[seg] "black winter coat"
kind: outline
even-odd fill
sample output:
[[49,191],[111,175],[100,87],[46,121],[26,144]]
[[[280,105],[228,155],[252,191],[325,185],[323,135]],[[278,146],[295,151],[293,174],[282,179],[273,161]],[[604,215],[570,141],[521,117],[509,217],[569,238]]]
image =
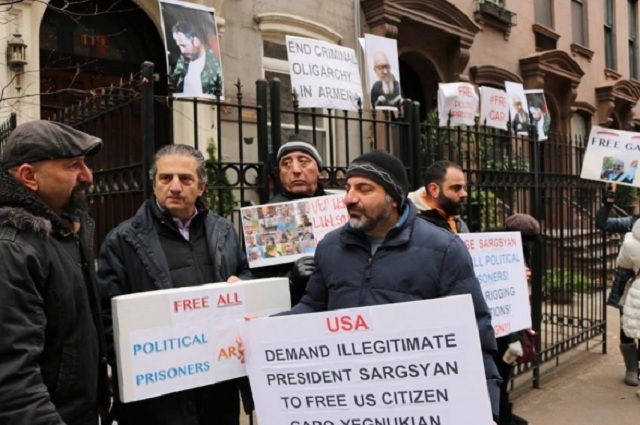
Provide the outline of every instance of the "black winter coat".
[[93,223],[87,216],[82,217],[80,233],[71,233],[69,224],[58,217],[33,193],[29,191],[4,171],[0,172],[0,423],[22,425],[66,424],[86,424],[97,419],[97,399],[106,400],[106,362],[93,263],[90,253]]

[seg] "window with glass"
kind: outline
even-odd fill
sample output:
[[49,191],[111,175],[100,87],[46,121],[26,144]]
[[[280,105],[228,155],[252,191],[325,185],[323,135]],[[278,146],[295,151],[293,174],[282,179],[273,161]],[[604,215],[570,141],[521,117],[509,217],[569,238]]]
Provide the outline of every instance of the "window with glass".
[[535,0],[534,3],[535,22],[538,24],[543,25],[549,28],[553,28],[552,13],[552,0]]
[[638,80],[638,76],[637,35],[638,26],[637,15],[638,11],[637,8],[637,0],[628,0],[629,37],[628,41],[629,55],[630,77]]
[[614,70],[617,68],[616,64],[615,43],[615,39],[614,0],[604,0],[604,26],[605,48],[605,66],[610,69]]
[[572,26],[572,42],[583,46],[587,45],[585,33],[585,25],[584,0],[572,0],[571,4]]

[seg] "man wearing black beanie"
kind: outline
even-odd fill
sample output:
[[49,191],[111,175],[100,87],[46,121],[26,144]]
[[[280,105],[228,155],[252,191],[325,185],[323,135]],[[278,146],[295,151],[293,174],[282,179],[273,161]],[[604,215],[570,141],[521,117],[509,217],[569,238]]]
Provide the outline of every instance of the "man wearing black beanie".
[[493,358],[496,351],[496,344],[489,311],[474,272],[471,256],[461,239],[454,234],[416,217],[416,206],[407,198],[408,182],[405,167],[399,159],[387,152],[373,151],[356,158],[350,165],[346,174],[346,192],[344,200],[350,218],[347,224],[329,233],[319,242],[315,254],[316,269],[309,280],[305,296],[287,314],[304,313],[444,297],[454,295],[471,294],[479,332],[486,378],[494,419],[498,417],[499,376]]

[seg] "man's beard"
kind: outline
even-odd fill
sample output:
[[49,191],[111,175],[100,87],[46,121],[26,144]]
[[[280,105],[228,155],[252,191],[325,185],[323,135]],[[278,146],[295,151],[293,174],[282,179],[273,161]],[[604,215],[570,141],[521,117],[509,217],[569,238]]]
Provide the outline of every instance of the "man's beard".
[[388,76],[383,77],[381,80],[383,93],[386,95],[393,95],[394,93],[394,83],[395,79],[393,75],[394,74],[388,74]]
[[461,201],[457,202],[447,197],[441,192],[438,196],[438,203],[440,208],[449,216],[454,216],[459,215],[462,211],[463,205]]
[[88,206],[85,194],[90,186],[88,183],[80,183],[75,186],[67,203],[63,207],[63,212],[69,215],[73,215],[87,210]]
[[360,218],[350,218],[349,223],[352,228],[360,230],[367,233],[373,230],[381,222],[387,219],[391,213],[391,201],[390,197],[385,197],[385,209],[375,216],[371,216],[366,213],[366,211],[356,205],[347,205],[348,212],[355,211],[360,212]]

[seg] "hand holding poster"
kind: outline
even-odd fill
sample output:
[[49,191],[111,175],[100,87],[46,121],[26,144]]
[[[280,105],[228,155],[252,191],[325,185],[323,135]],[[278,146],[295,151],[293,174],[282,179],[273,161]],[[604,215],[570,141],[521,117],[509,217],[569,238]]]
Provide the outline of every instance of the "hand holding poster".
[[469,83],[439,83],[438,98],[439,126],[446,126],[448,122],[451,126],[466,125],[474,125],[479,101],[473,85]]
[[348,425],[378,423],[424,425],[488,425],[493,423],[472,300],[469,294],[438,299],[349,309],[310,314],[266,318],[247,322],[244,337],[246,364],[255,402],[258,420],[261,425],[299,424]]
[[117,358],[120,399],[125,402],[140,400],[243,376],[247,373],[236,356],[236,338],[246,315],[270,315],[290,308],[289,284],[287,278],[273,278],[237,282],[232,284],[222,283],[140,293],[112,298],[115,349]]
[[343,201],[344,195],[340,194],[318,197],[306,198],[290,202],[241,208],[244,235],[248,261],[251,268],[293,262],[301,257],[313,255],[318,242],[329,232],[345,224],[350,219]]
[[637,170],[640,159],[640,133],[609,129],[604,127],[594,126],[591,130],[584,158],[580,177],[584,179],[612,182],[631,186],[640,187],[640,179],[636,179]]
[[475,273],[480,283],[482,292],[492,315],[492,323],[496,338],[523,329],[531,328],[531,319],[528,288],[525,270],[525,265],[520,232],[493,232],[491,233],[463,233],[458,235],[465,243],[472,257]]
[[362,98],[362,90],[358,60],[353,49],[340,46],[317,40],[300,37],[286,36],[286,44],[292,88],[298,93],[299,108],[310,108],[314,107],[358,111],[358,100]]

